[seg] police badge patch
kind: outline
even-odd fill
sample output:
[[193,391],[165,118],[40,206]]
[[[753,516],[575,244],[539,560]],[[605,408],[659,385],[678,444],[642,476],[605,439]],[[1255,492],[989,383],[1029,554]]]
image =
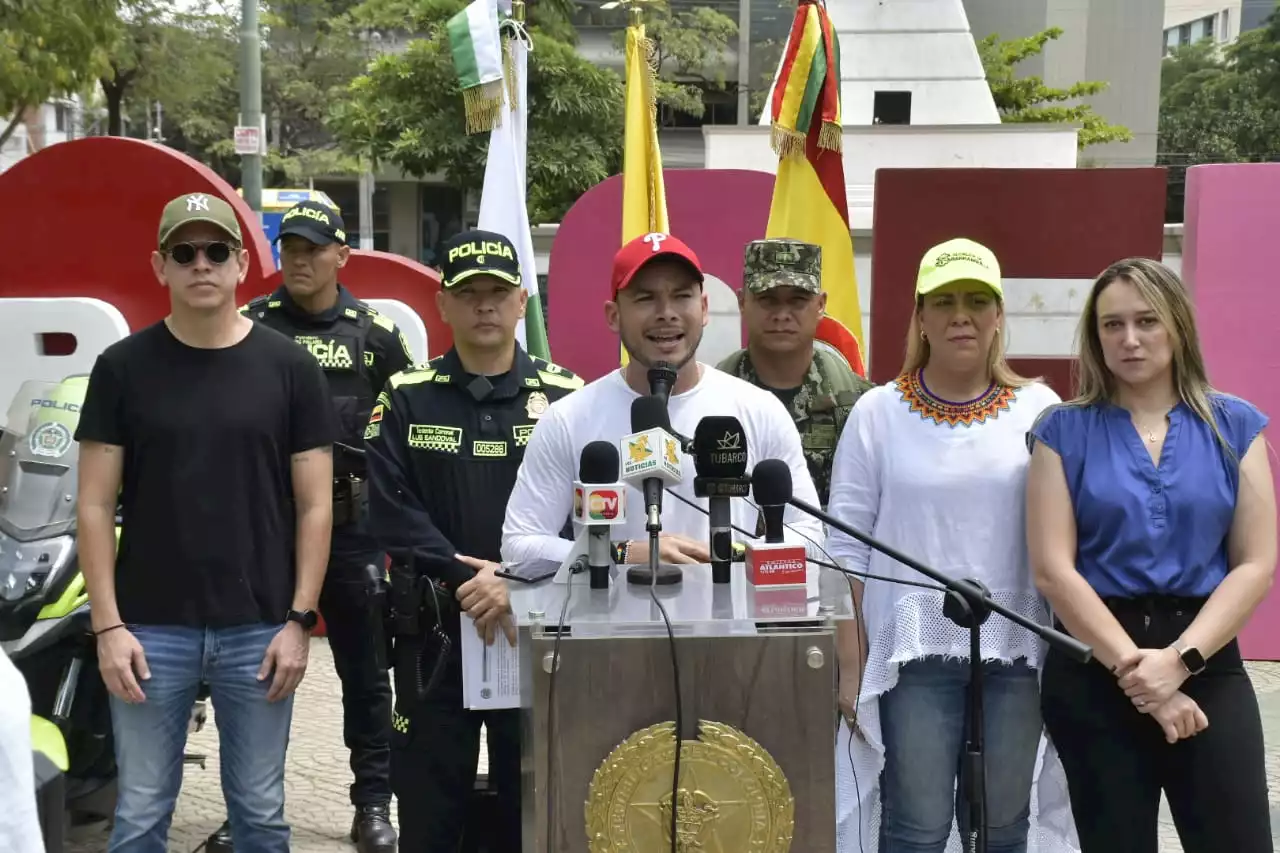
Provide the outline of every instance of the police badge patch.
[[28,438],[28,445],[32,455],[54,458],[62,457],[69,448],[73,440],[70,430],[64,424],[53,422],[45,422],[34,429]]
[[539,419],[547,410],[549,406],[549,401],[545,393],[541,391],[535,391],[530,393],[527,399],[526,406],[527,414],[530,419]]

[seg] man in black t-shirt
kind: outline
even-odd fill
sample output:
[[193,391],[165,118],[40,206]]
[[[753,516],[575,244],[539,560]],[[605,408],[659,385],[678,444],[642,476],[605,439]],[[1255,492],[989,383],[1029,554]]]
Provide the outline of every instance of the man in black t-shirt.
[[[108,853],[162,853],[179,788],[188,717],[201,683],[208,683],[217,715],[225,796],[236,848],[257,853],[287,853],[291,834],[284,818],[284,764],[294,692],[304,674],[329,547],[332,513],[332,443],[338,435],[322,372],[315,359],[287,338],[238,314],[234,293],[250,264],[233,209],[221,197],[192,192],[172,200],[163,210],[152,271],[171,295],[169,316],[105,349],[93,367],[75,439],[80,442],[78,526],[80,562],[88,590],[100,669],[111,699],[120,793]],[[115,535],[117,502],[122,520],[118,554]]]

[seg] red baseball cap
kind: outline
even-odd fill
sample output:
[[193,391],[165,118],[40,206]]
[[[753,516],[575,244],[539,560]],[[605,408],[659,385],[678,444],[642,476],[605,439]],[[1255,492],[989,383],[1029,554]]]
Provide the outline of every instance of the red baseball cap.
[[684,261],[695,275],[699,283],[703,282],[704,274],[697,256],[685,243],[671,234],[661,233],[649,233],[633,239],[624,245],[615,255],[612,270],[612,294],[615,299],[618,292],[629,284],[633,277],[645,264],[662,257],[675,258]]

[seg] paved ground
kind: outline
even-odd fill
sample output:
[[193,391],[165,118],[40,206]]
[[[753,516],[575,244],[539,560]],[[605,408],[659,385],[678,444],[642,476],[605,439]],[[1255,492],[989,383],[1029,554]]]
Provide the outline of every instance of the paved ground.
[[[293,853],[349,853],[355,849],[346,839],[352,817],[347,794],[349,775],[346,752],[342,744],[340,690],[326,640],[313,640],[310,670],[299,691],[288,756],[286,817],[294,828]],[[211,711],[205,730],[192,736],[189,749],[209,756],[205,768],[190,766],[185,770],[184,783],[170,835],[169,853],[193,853],[225,817],[219,779],[217,735]],[[1280,663],[1250,664],[1249,669],[1260,699],[1267,740],[1267,764],[1271,790],[1273,832],[1280,850]],[[77,833],[68,853],[101,853],[107,845],[105,828],[84,828]],[[1161,853],[1182,853],[1167,809],[1163,813]],[[487,756],[482,742],[480,765],[487,768]]]

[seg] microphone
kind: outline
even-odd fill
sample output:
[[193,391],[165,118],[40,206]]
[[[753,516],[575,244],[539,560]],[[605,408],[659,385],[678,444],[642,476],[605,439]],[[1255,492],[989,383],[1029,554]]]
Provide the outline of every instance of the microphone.
[[695,496],[708,498],[710,537],[710,560],[712,568],[713,583],[729,583],[732,557],[732,529],[730,498],[749,496],[750,483],[746,476],[748,457],[746,438],[740,421],[732,416],[706,416],[697,424],[693,440],[693,453],[696,471],[694,486]]
[[683,480],[681,449],[678,440],[671,434],[667,412],[662,400],[654,396],[642,396],[633,400],[631,411],[632,433],[621,440],[622,481],[637,486],[643,491],[646,517],[646,529],[650,535],[649,573],[635,571],[636,566],[628,570],[628,581],[634,583],[648,583],[656,576],[658,583],[676,583],[682,579],[682,571],[676,566],[657,566],[657,543],[661,528],[660,517],[663,491],[666,486],[677,484]]
[[679,441],[671,434],[666,410],[659,397],[636,397],[631,406],[631,433],[620,441],[623,481],[633,484],[639,483],[643,492],[647,522],[646,529],[653,533],[660,531],[660,517],[663,489],[668,485],[681,482],[683,475]]
[[793,586],[807,584],[807,557],[804,546],[785,543],[783,532],[783,523],[786,504],[792,500],[793,488],[791,470],[783,460],[767,459],[755,465],[751,479],[754,500],[760,506],[765,524],[765,543],[748,542],[746,546],[746,573],[749,581],[756,586]]
[[590,574],[590,589],[607,589],[612,562],[610,551],[610,527],[626,523],[624,485],[617,481],[619,469],[619,452],[611,442],[593,440],[584,447],[581,454],[578,479],[574,484],[573,520],[585,526],[588,536],[588,548],[586,564]]
[[660,399],[665,408],[668,404],[671,390],[676,380],[676,372],[667,362],[655,362],[647,372],[651,395]]

